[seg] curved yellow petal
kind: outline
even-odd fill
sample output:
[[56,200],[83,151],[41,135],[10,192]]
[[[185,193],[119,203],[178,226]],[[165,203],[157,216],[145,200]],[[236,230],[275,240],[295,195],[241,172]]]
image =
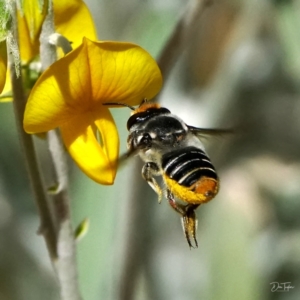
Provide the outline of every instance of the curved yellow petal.
[[2,41],[0,41],[0,95],[4,88],[6,80],[7,68],[7,54],[6,41],[4,40]]
[[7,70],[6,76],[6,80],[4,88],[2,92],[3,94],[8,93],[12,94],[12,90],[11,77],[11,73],[9,67]]
[[[6,74],[6,79],[4,87],[2,91],[2,93],[0,93],[0,102],[11,102],[13,100],[12,95],[12,88],[11,84],[10,71],[8,67]],[[1,79],[1,74],[0,77]]]
[[[100,110],[93,113],[95,120],[95,124],[98,131],[101,136],[101,140],[102,148],[109,162],[110,167],[112,170],[116,170],[118,161],[119,151],[119,137],[117,129],[113,118],[111,114],[107,108]],[[112,176],[115,177],[115,172]]]
[[162,76],[159,68],[157,64],[150,54],[137,45],[129,43],[111,42],[93,42],[86,39],[85,42],[90,70],[91,75],[91,89],[93,102],[98,103],[121,102],[131,105],[139,105],[144,98],[151,99],[160,91],[162,84]]
[[89,68],[85,54],[82,51],[83,46],[81,46],[50,66],[39,78],[30,93],[25,110],[24,117],[24,128],[26,132],[31,133],[45,132],[60,126],[75,116],[88,111],[85,104],[91,96],[89,92]]
[[66,37],[72,44],[73,49],[77,48],[82,42],[83,36],[93,40],[97,39],[96,31],[92,17],[85,3],[81,0],[54,0],[53,4],[54,12],[54,20],[56,31]]
[[156,95],[160,89],[162,84],[162,79],[160,71],[154,59],[144,50],[138,46],[130,43],[106,42],[93,42],[85,38],[83,44],[49,67],[41,76],[33,88],[29,97],[25,112],[24,121],[24,127],[26,132],[33,133],[47,131],[61,125],[74,115],[103,108],[103,103],[116,102],[121,102],[133,105],[137,105],[145,98],[150,99]]
[[41,27],[45,18],[47,12],[48,6],[48,1],[46,0],[42,1],[38,0],[23,0],[22,3],[22,7],[17,11],[19,40],[20,55],[23,62],[27,62],[37,55],[39,50],[39,36],[41,31]]
[[[70,154],[75,161],[84,173],[92,179],[101,184],[113,184],[116,173],[119,144],[118,134],[112,116],[106,107],[100,112],[89,112],[72,119],[61,126],[61,131],[64,143]],[[101,135],[102,143],[98,141],[93,128],[95,124]]]
[[[54,18],[55,30],[59,33],[63,35],[72,42],[72,47],[75,48],[79,46],[85,36],[92,39],[96,39],[96,32],[94,24],[88,8],[82,0],[54,0],[53,3]],[[41,1],[39,0],[23,0],[22,9],[18,11],[18,20],[19,42],[20,52],[22,61],[26,63],[39,53],[39,37],[42,24],[45,18],[48,7],[48,0]]]
[[41,27],[46,16],[48,8],[48,0],[42,0],[44,1],[36,0],[23,0],[22,2],[22,6],[21,10],[18,10],[20,17],[24,17],[26,21],[29,32],[29,37],[31,41],[32,41],[39,38],[39,34],[41,30]]

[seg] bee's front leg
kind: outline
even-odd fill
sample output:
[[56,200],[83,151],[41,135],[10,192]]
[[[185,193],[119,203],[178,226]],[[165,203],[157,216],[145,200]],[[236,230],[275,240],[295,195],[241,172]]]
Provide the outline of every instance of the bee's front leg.
[[158,202],[161,203],[162,197],[162,190],[153,176],[157,176],[161,174],[160,173],[158,166],[154,163],[152,162],[148,162],[143,166],[142,171],[142,177],[146,180],[153,190],[157,193],[158,197]]
[[[167,198],[171,207],[182,216],[181,221],[182,219],[182,225],[185,236],[190,247],[196,248],[198,247],[198,243],[196,237],[197,224],[197,220],[195,212],[195,209],[200,205],[196,205],[190,204],[184,205],[176,202],[176,201],[173,194],[172,194],[170,190],[167,190]],[[194,247],[190,239],[193,239],[195,245]]]

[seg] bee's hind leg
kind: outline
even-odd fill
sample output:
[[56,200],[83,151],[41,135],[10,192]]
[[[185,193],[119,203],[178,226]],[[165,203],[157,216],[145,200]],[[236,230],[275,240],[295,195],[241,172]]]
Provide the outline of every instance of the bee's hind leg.
[[[185,206],[185,213],[182,217],[182,224],[185,235],[188,242],[189,246],[194,248],[198,248],[198,243],[196,238],[197,224],[197,220],[195,212],[195,209],[200,205],[193,205],[189,204]],[[191,242],[191,238],[193,239],[195,246],[193,246]]]
[[160,175],[160,171],[158,167],[155,163],[151,162],[148,162],[143,166],[142,171],[142,177],[146,180],[153,190],[157,193],[158,197],[158,202],[161,203],[162,197],[162,189],[154,178],[153,176],[157,176]]
[[[178,203],[176,201],[173,194],[172,194],[170,190],[167,190],[167,198],[169,203],[172,208],[182,216],[181,218],[183,230],[188,243],[191,249],[192,248],[196,248],[198,247],[198,243],[196,237],[197,224],[197,220],[195,212],[195,209],[200,205],[195,205],[191,204],[185,205]],[[194,242],[194,246],[191,241],[192,239]]]

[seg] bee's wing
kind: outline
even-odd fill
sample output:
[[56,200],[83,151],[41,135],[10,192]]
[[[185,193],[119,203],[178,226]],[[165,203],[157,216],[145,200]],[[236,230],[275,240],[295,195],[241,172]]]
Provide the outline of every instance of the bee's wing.
[[204,138],[210,136],[217,136],[219,137],[227,134],[231,134],[235,132],[234,131],[233,129],[228,129],[210,128],[199,128],[188,125],[187,125],[190,131],[199,138]]

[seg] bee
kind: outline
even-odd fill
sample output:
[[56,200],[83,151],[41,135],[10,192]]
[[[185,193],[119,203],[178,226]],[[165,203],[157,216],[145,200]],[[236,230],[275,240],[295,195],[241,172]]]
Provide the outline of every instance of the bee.
[[[129,132],[127,143],[128,150],[127,157],[137,153],[145,163],[142,169],[142,176],[157,194],[159,204],[163,196],[167,199],[170,205],[175,211],[181,215],[182,226],[187,242],[190,247],[198,247],[198,243],[196,238],[197,222],[195,211],[200,205],[208,202],[216,196],[219,190],[219,179],[215,169],[208,156],[200,139],[201,136],[209,134],[215,135],[226,132],[228,130],[198,128],[188,125],[177,116],[171,113],[169,109],[162,107],[156,103],[151,103],[144,99],[140,106],[137,108],[120,103],[107,103],[107,105],[116,105],[128,107],[133,111],[127,123],[127,128]],[[161,175],[164,183],[164,187],[160,186],[154,178]]]

